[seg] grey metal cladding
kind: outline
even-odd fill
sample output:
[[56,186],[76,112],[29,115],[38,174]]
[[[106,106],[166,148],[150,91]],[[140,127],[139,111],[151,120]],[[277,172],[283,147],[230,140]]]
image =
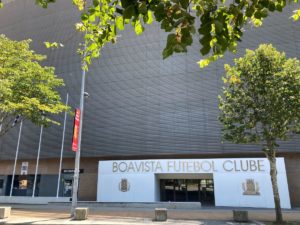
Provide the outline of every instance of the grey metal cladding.
[[[101,58],[94,61],[88,72],[86,90],[90,95],[85,104],[83,131],[82,156],[125,156],[136,155],[149,157],[167,154],[177,155],[186,154],[255,152],[260,151],[260,147],[253,145],[237,145],[221,141],[221,127],[217,118],[219,113],[217,96],[221,93],[223,69],[224,63],[232,63],[233,58],[243,55],[245,48],[255,49],[259,43],[271,43],[280,50],[286,52],[289,57],[300,57],[300,23],[292,22],[289,18],[293,9],[289,7],[283,14],[275,13],[265,20],[263,28],[247,27],[237,55],[229,54],[204,70],[200,70],[196,62],[200,59],[198,42],[195,38],[193,46],[189,48],[188,53],[175,55],[166,60],[162,60],[161,52],[165,44],[166,34],[160,30],[159,25],[147,26],[145,33],[137,37],[131,29],[122,32],[117,44],[107,46],[103,49]],[[18,0],[5,5],[4,9],[0,11],[0,32],[11,38],[19,40],[29,38],[33,39],[32,46],[37,52],[48,56],[46,65],[56,66],[56,73],[65,80],[66,86],[60,90],[63,102],[65,101],[66,93],[70,93],[70,104],[73,108],[79,106],[79,96],[81,76],[80,67],[80,59],[76,52],[77,46],[81,39],[80,35],[74,31],[74,23],[79,21],[79,15],[68,0],[62,0],[50,5],[48,9],[42,9],[34,5],[34,1],[28,0]],[[26,121],[24,125],[20,148],[20,158],[36,158],[40,128]],[[62,126],[53,126],[44,130],[41,153],[41,158],[48,158],[59,157],[62,132]],[[0,159],[13,159],[17,142],[18,127],[0,140]],[[64,157],[73,157],[71,150],[72,125],[73,119],[68,115]],[[280,151],[299,151],[300,139],[298,135],[293,140],[283,143]],[[57,50],[48,50],[43,47],[43,41],[53,41],[64,42],[65,47]],[[63,114],[55,117],[59,122],[63,122]]]

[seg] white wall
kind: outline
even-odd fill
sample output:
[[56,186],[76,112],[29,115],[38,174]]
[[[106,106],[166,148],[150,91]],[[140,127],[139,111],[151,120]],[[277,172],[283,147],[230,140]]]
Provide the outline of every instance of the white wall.
[[[215,206],[226,206],[249,207],[253,207],[274,208],[274,204],[272,187],[271,180],[269,173],[269,163],[267,159],[263,159],[264,171],[260,171],[252,172],[249,171],[245,172],[235,171],[231,173],[227,173],[224,171],[214,173],[215,199]],[[283,158],[277,158],[278,182],[280,198],[281,198],[281,204],[282,208],[291,208],[286,175],[284,160]],[[254,179],[258,183],[260,195],[244,195],[242,185],[248,179]]]
[[[188,159],[180,160],[176,159],[160,160],[139,160],[117,161],[99,161],[98,188],[97,201],[106,202],[154,202],[159,201],[159,181],[156,175],[163,174],[172,174],[172,176],[178,174],[182,180],[182,175],[199,174],[213,174],[215,193],[215,206],[253,207],[274,208],[273,195],[271,181],[269,173],[269,163],[267,159],[263,158],[233,158],[231,159]],[[277,158],[278,180],[279,192],[281,199],[281,206],[284,208],[291,208],[284,160],[283,158]],[[256,189],[260,193],[256,195],[244,195],[243,183],[245,188],[246,179],[253,179],[256,185]],[[120,183],[122,179],[127,179],[129,186],[129,190],[125,192],[120,191]]]
[[[113,176],[111,175],[99,175],[100,181],[100,185],[98,185],[97,201],[106,202],[155,202],[155,191],[154,174],[146,174],[142,175],[132,174],[127,174],[126,176],[118,174]],[[123,192],[119,190],[119,184],[121,179],[126,178],[129,182],[130,188],[128,192]]]

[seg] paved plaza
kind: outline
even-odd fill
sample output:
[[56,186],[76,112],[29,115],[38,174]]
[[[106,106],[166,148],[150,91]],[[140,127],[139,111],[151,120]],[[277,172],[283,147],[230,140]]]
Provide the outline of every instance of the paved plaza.
[[[0,220],[0,224],[71,224],[105,224],[109,225],[114,224],[158,224],[156,225],[162,224],[169,225],[167,224],[198,225],[220,225],[224,224],[229,225],[242,224],[232,222],[232,208],[206,208],[194,210],[188,209],[172,209],[168,210],[168,222],[157,222],[153,221],[154,215],[154,209],[148,208],[101,207],[91,207],[88,220],[82,221],[75,221],[70,219],[69,208],[68,206],[40,205],[12,205],[12,214],[7,220]],[[264,224],[269,225],[274,220],[275,215],[273,210],[263,209],[247,209],[249,212],[249,216],[250,222],[245,224],[254,224],[252,225]],[[300,209],[293,209],[291,210],[284,210],[284,219],[291,222],[288,224],[300,225]]]

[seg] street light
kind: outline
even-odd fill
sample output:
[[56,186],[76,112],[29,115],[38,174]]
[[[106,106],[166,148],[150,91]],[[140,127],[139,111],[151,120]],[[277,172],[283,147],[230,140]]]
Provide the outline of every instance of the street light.
[[84,68],[86,67],[85,57],[86,55],[86,43],[85,41],[84,47],[84,51],[81,68],[82,68],[82,79],[81,83],[80,102],[80,119],[78,137],[78,150],[76,151],[75,162],[74,176],[73,180],[72,197],[71,213],[71,217],[74,217],[75,213],[75,210],[77,206],[78,188],[79,180],[80,160],[81,142],[82,136],[82,132],[83,116],[84,106],[85,88],[85,80],[86,72]]
[[84,92],[84,96],[85,98],[89,98],[89,96],[90,96],[88,92]]

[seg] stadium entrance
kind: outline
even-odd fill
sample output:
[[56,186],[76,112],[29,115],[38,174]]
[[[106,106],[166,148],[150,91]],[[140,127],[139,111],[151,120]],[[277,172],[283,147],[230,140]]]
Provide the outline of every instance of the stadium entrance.
[[[219,206],[242,207],[274,208],[272,187],[269,173],[270,173],[269,161],[265,158],[221,158],[211,159],[206,158],[202,159],[162,159],[103,161],[99,161],[98,188],[97,201],[102,202],[201,202],[201,205]],[[283,208],[290,208],[290,202],[284,160],[283,158],[277,158],[278,182]]]
[[160,179],[160,201],[173,202],[201,202],[202,205],[214,205],[214,186],[213,179]]

